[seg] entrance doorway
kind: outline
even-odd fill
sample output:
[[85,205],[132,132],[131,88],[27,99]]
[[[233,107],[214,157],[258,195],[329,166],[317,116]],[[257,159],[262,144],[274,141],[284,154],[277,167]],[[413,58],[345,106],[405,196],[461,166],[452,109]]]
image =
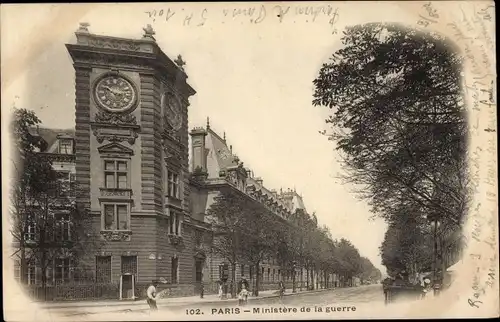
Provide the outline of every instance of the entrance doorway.
[[134,299],[135,297],[135,276],[131,274],[125,274],[121,276],[120,287],[120,299]]

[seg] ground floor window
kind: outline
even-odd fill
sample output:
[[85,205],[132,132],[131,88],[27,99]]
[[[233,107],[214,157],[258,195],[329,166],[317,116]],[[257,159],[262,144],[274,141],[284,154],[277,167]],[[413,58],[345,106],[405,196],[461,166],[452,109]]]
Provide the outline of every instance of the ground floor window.
[[203,266],[204,262],[201,260],[195,260],[195,278],[196,282],[201,282],[203,279]]
[[103,283],[107,283],[111,282],[111,256],[97,256],[96,259],[96,282]]
[[66,283],[70,281],[71,261],[69,258],[59,258],[55,260],[54,275],[54,279],[56,284],[61,284]]
[[137,280],[137,256],[122,256],[121,259],[121,271],[122,275],[127,274],[129,274],[134,275],[136,280]]

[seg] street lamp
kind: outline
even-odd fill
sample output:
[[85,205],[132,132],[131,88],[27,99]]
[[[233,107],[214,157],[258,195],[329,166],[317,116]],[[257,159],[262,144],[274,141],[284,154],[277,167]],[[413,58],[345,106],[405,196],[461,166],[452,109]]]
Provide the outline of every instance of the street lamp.
[[437,230],[440,224],[439,217],[438,213],[434,213],[429,215],[428,214],[427,219],[432,223],[433,229],[433,237],[434,241],[433,252],[433,287],[434,295],[438,295],[440,286],[440,278],[438,275],[438,237]]
[[295,293],[296,291],[296,265],[297,265],[296,261],[293,261],[292,264],[293,270],[292,275],[293,273],[292,278],[292,284],[293,282],[292,288],[292,292]]

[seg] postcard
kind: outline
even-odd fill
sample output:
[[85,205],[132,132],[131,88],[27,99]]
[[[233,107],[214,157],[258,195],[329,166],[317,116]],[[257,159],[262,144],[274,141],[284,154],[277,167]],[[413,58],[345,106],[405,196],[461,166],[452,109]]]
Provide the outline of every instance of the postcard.
[[2,92],[3,280],[4,315],[7,321],[290,320],[499,317],[495,13],[493,1],[389,1],[295,2],[254,2],[39,4],[7,4],[1,6]]

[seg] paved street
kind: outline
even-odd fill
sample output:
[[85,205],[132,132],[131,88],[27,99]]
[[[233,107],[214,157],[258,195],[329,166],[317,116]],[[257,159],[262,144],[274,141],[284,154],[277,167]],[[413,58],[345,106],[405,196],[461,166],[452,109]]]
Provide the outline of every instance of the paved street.
[[[258,299],[250,298],[247,306],[264,308],[277,307],[327,306],[334,305],[360,305],[367,304],[382,305],[384,300],[381,285],[370,285],[350,288],[341,288],[333,290],[291,295],[287,295],[282,300],[277,297],[270,297]],[[117,317],[121,316],[125,319],[131,318],[136,315],[149,315],[150,313],[146,305],[124,305],[115,307],[104,306],[91,308],[80,308],[50,309],[51,314],[61,314],[74,320],[84,320],[97,318],[102,319],[107,319],[107,317]],[[189,310],[193,310],[194,315],[214,315],[213,310],[221,310],[225,311],[238,308],[238,303],[234,300],[218,301],[214,302],[213,299],[206,299],[206,302],[200,299],[195,302],[189,303],[169,303],[168,299],[158,304],[159,310],[156,316],[160,317],[164,317],[170,314],[181,314],[187,317]]]

